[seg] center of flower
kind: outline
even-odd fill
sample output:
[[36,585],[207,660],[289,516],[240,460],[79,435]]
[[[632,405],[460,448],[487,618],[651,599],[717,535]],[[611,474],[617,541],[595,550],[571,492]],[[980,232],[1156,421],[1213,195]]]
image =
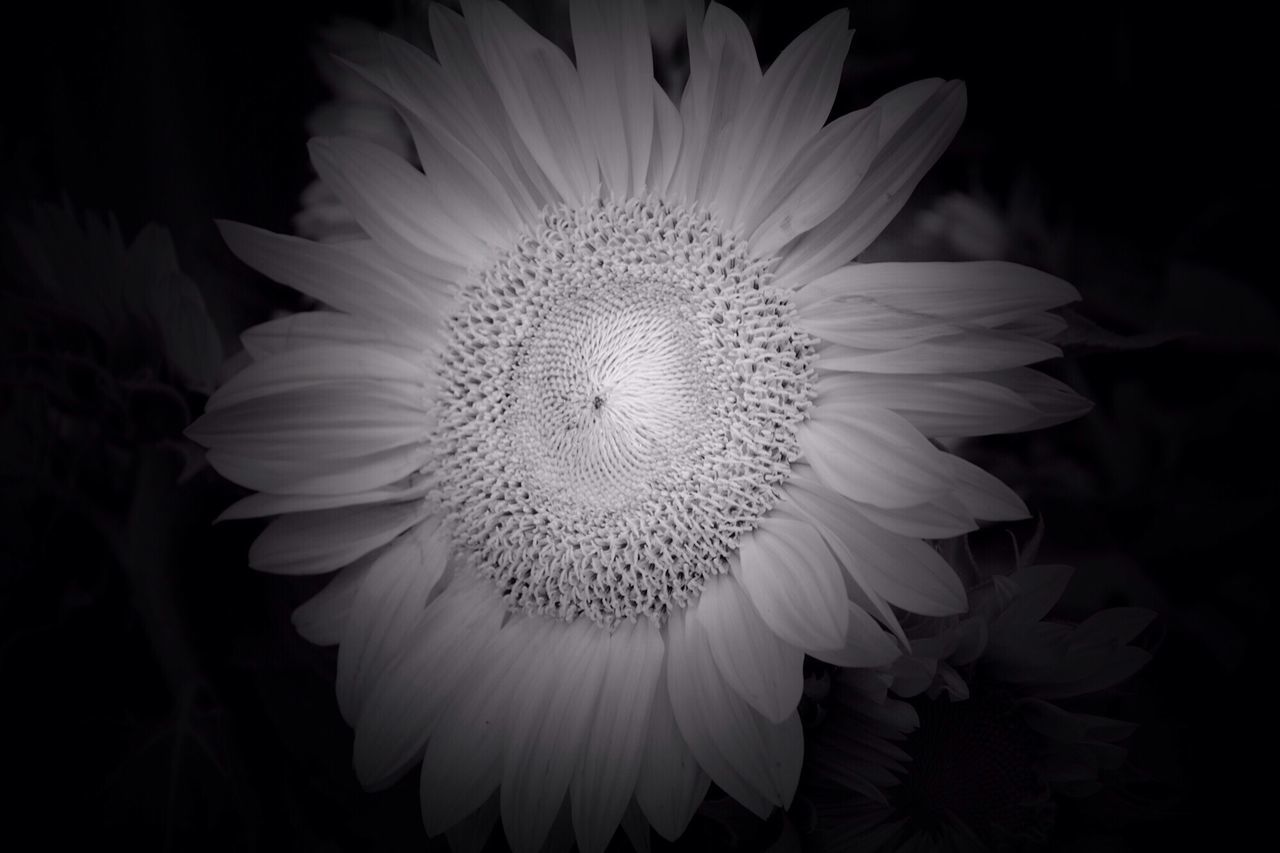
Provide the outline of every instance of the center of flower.
[[587,293],[562,298],[525,340],[513,375],[515,403],[512,423],[520,455],[545,498],[577,503],[581,508],[618,509],[634,501],[650,484],[679,465],[688,465],[697,445],[697,434],[714,416],[712,377],[701,360],[696,328],[687,315],[687,302],[678,290],[635,281],[601,282]]
[[812,397],[813,339],[794,327],[790,301],[767,283],[767,261],[752,260],[744,242],[724,233],[710,215],[650,199],[547,209],[539,226],[523,236],[462,292],[444,353],[435,459],[457,551],[469,568],[493,579],[512,608],[563,619],[586,616],[604,627],[642,616],[658,619],[695,599],[706,577],[727,569],[727,557],[777,500],[775,487],[785,480],[799,450],[794,436]]

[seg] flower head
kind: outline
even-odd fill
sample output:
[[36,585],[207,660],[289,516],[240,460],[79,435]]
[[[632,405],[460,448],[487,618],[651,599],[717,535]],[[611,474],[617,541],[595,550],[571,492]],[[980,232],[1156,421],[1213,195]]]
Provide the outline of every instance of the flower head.
[[430,835],[498,815],[514,847],[536,850],[566,807],[581,849],[603,850],[630,805],[666,838],[680,835],[711,781],[760,816],[791,802],[804,740],[796,713],[805,653],[839,664],[873,666],[895,660],[906,637],[895,608],[937,616],[965,609],[964,589],[944,560],[923,540],[1026,514],[1020,499],[996,479],[931,443],[930,438],[1038,428],[1083,411],[1069,389],[1023,366],[1058,353],[1035,335],[1045,311],[1076,297],[1065,282],[1012,264],[850,264],[874,240],[954,134],[966,106],[962,84],[925,79],[827,124],[851,34],[843,10],[816,22],[762,72],[743,22],[719,4],[687,14],[692,73],[678,107],[655,82],[643,3],[573,3],[575,64],[500,3],[479,0],[429,11],[434,58],[390,36],[363,75],[391,99],[411,132],[421,170],[381,145],[347,138],[312,141],[312,163],[364,235],[326,245],[223,222],[227,244],[255,268],[333,307],[252,328],[243,340],[256,361],[219,391],[193,430],[223,474],[259,492],[230,508],[225,517],[279,515],[251,548],[250,564],[269,572],[338,575],[295,619],[307,637],[339,645],[338,699],[356,730],[355,770],[370,788],[387,784],[421,759],[423,819]]

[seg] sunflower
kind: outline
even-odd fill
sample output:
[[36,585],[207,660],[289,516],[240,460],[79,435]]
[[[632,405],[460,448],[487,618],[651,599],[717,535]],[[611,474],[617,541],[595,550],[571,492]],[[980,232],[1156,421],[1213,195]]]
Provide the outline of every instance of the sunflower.
[[1097,793],[1128,755],[1123,742],[1136,728],[1131,723],[1072,709],[1070,700],[1102,692],[1130,678],[1150,660],[1150,653],[1132,644],[1155,616],[1144,608],[1120,607],[1103,610],[1076,624],[1048,617],[1073,575],[1068,566],[1027,565],[1008,575],[996,574],[970,590],[971,611],[962,617],[905,620],[912,651],[878,670],[844,670],[835,677],[846,693],[831,709],[816,743],[831,750],[830,760],[813,762],[806,786],[819,811],[817,838],[823,850],[1021,850],[1042,848],[1053,837],[1060,797],[1078,798]]
[[692,72],[678,107],[655,82],[642,2],[572,4],[576,64],[499,2],[429,10],[433,57],[385,36],[381,64],[364,72],[395,104],[411,132],[424,172],[381,146],[356,139],[313,139],[311,161],[366,236],[323,244],[224,221],[225,241],[251,267],[332,307],[258,325],[242,338],[255,362],[221,388],[189,433],[207,446],[212,466],[256,492],[228,509],[227,519],[277,515],[249,550],[252,567],[281,574],[338,574],[294,619],[308,639],[338,645],[338,705],[355,728],[354,769],[367,788],[385,787],[420,761],[425,830],[485,837],[498,813],[513,848],[535,851],[563,810],[583,851],[603,850],[625,814],[638,814],[665,838],[679,837],[712,782],[759,816],[792,800],[804,741],[797,713],[804,654],[841,665],[874,666],[892,662],[906,639],[894,608],[936,616],[964,610],[964,586],[925,541],[1027,514],[1018,495],[972,464],[940,450],[929,438],[1039,428],[1082,412],[1079,397],[1026,365],[1059,353],[1038,336],[1050,309],[1077,297],[1071,285],[1031,269],[1004,264],[850,264],[883,229],[955,133],[967,104],[962,83],[923,79],[827,124],[851,36],[843,10],[806,29],[763,73],[744,22],[720,4],[687,13]]

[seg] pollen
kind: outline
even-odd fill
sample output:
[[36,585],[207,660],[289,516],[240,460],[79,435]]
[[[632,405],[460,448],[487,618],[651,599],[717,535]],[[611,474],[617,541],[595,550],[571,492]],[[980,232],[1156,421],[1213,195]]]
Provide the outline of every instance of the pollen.
[[648,198],[600,203],[585,209],[548,207],[539,223],[464,287],[448,327],[436,430],[436,473],[460,558],[467,568],[494,580],[510,608],[569,621],[584,616],[604,627],[644,616],[657,620],[696,599],[706,577],[728,570],[727,557],[773,506],[799,452],[795,433],[808,412],[813,390],[814,339],[793,324],[794,309],[784,293],[769,285],[770,260],[751,260],[745,242],[725,232],[712,215]]

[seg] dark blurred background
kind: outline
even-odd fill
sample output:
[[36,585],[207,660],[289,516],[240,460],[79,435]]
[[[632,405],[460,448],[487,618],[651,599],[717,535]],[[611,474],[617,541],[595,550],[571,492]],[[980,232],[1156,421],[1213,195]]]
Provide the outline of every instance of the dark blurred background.
[[[10,788],[0,812],[6,832],[37,831],[44,847],[85,841],[140,850],[422,850],[415,775],[386,794],[363,794],[349,769],[351,735],[333,700],[334,650],[313,648],[295,635],[288,615],[318,584],[249,571],[244,555],[260,523],[210,523],[241,492],[209,471],[180,435],[242,329],[300,303],[233,260],[211,222],[216,216],[287,232],[311,174],[305,153],[307,115],[331,96],[313,62],[319,29],[341,14],[388,26],[404,9],[394,2],[172,4],[150,0],[133,4],[27,4],[1,35],[5,120],[0,126],[4,288],[0,429],[0,761]],[[1202,4],[1186,11],[1114,2],[983,3],[870,0],[849,4],[855,32],[837,115],[921,76],[966,79],[970,112],[957,140],[868,258],[1008,257],[1068,278],[1085,297],[1072,311],[1066,358],[1047,367],[1097,404],[1086,418],[1045,432],[976,442],[965,450],[1017,488],[1046,522],[1045,558],[1078,566],[1064,606],[1077,612],[1137,603],[1161,613],[1148,642],[1156,658],[1123,692],[1123,713],[1142,725],[1129,744],[1143,783],[1063,820],[1058,850],[1226,847],[1270,826],[1274,769],[1270,647],[1280,455],[1276,452],[1280,317],[1274,274],[1261,271],[1274,246],[1269,133],[1275,98],[1264,76],[1272,32],[1241,3]],[[122,243],[161,259],[111,258],[158,281],[185,281],[178,303],[149,295],[129,317],[110,317],[93,301],[100,265],[67,261],[84,252],[44,204],[117,222]],[[763,63],[835,3],[729,3],[751,26]],[[522,3],[521,14],[558,39],[567,36],[567,12],[556,3]],[[39,286],[41,263],[77,281],[75,299],[53,300]],[[739,850],[764,849],[779,836],[768,828],[735,836]],[[725,841],[708,817],[693,830],[705,846]],[[204,324],[177,343],[164,330]]]

